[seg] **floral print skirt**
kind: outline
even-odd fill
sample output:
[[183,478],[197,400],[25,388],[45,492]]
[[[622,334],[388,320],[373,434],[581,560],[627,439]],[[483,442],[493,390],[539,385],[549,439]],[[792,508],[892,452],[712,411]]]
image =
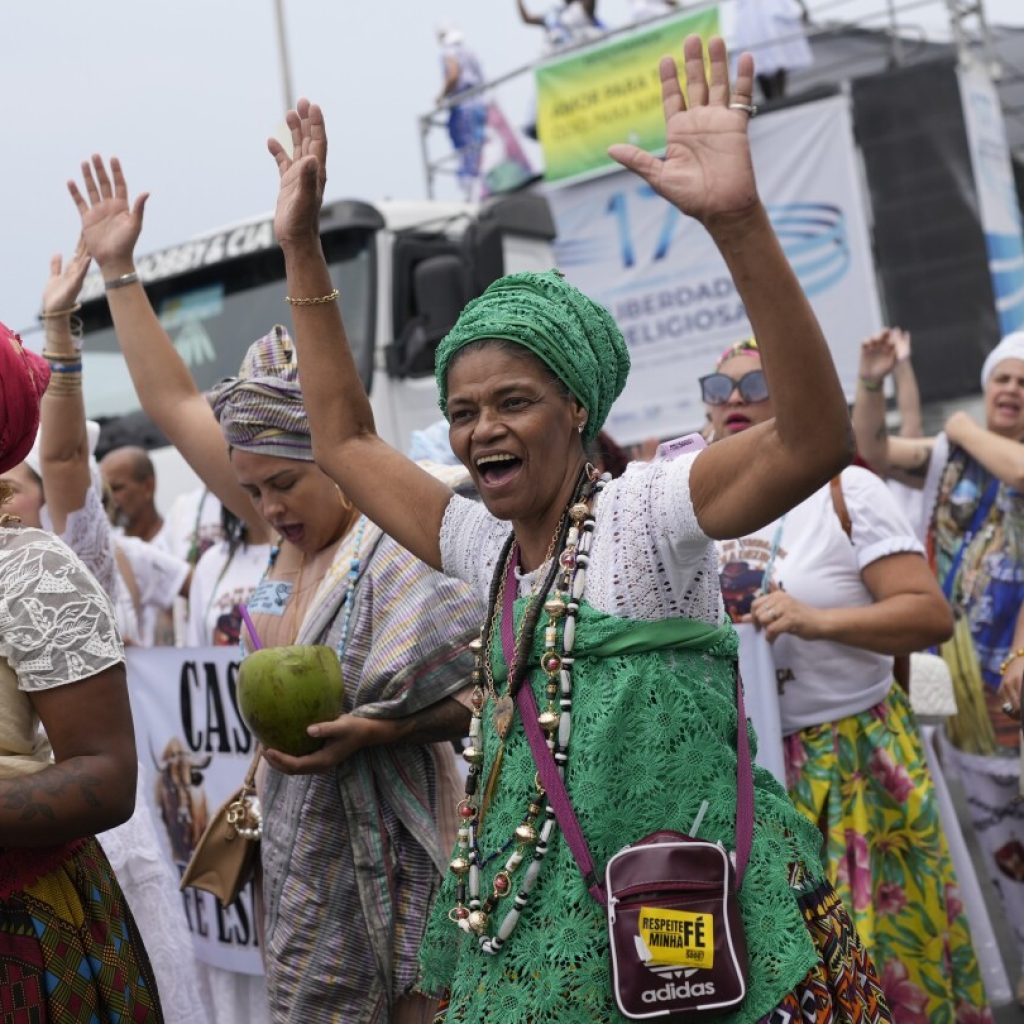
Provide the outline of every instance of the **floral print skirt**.
[[828,878],[851,913],[856,929],[878,970],[894,1024],[988,1024],[991,1019],[939,815],[938,804],[913,716],[904,692],[895,684],[886,699],[867,711],[834,722],[807,728],[785,739],[788,792],[799,810],[820,825],[827,838],[825,857]]

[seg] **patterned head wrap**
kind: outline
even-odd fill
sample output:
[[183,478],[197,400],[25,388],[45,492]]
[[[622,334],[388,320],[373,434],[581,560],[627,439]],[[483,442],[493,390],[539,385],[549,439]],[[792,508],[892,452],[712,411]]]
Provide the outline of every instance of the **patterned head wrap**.
[[284,326],[276,325],[269,333],[250,347],[241,365],[238,377],[225,379],[211,391],[208,397],[230,447],[258,454],[313,462],[312,443],[298,377],[298,367],[293,343]]
[[716,363],[716,370],[720,369],[724,363],[735,356],[747,353],[760,357],[759,349],[755,338],[751,337],[737,342],[725,349],[719,357]]
[[989,378],[993,373],[999,363],[1007,359],[1024,360],[1024,332],[1018,331],[1005,336],[988,355],[984,362],[981,374],[981,387],[984,392]]
[[0,473],[4,473],[23,462],[31,449],[39,426],[41,398],[49,382],[50,372],[48,364],[40,357],[23,349],[19,337],[0,322]]
[[521,345],[544,362],[585,408],[588,414],[583,440],[591,441],[601,429],[614,402],[624,387],[631,361],[622,335],[608,311],[568,283],[557,270],[540,273],[520,273],[498,279],[480,297],[467,304],[454,327],[437,348],[435,371],[442,411],[447,415],[447,372],[453,356],[466,345],[478,340],[501,339]]

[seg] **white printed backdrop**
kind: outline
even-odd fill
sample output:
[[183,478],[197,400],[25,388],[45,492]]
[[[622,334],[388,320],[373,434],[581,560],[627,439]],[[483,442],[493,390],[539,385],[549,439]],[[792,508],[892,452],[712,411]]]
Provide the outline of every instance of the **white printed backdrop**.
[[986,72],[978,67],[958,69],[962,105],[982,225],[984,229],[989,258],[989,268],[1001,331],[1004,335],[1024,328],[1024,236],[1005,124],[998,93]]
[[[632,361],[631,377],[605,428],[620,444],[673,436],[700,427],[705,419],[696,379],[711,371],[721,350],[751,334],[745,311],[718,251],[701,225],[681,215],[632,174],[623,170],[589,182],[546,191],[559,229],[555,249],[558,264],[570,280],[609,309],[625,335]],[[759,189],[789,259],[822,324],[845,388],[852,399],[860,341],[882,324],[857,152],[854,144],[848,100],[839,95],[754,119],[749,130]]]
[[[233,648],[128,648],[128,681],[135,727],[138,756],[144,772],[144,792],[162,847],[179,877],[207,820],[240,785],[252,758],[252,738],[238,711],[236,687],[238,652]],[[215,966],[246,974],[262,974],[251,883],[228,909],[222,909],[214,896],[189,887],[181,895],[198,959]]]

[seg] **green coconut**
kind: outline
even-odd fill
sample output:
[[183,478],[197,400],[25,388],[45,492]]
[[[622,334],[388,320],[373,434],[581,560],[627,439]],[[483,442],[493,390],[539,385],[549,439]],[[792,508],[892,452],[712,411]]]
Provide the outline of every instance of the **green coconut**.
[[342,709],[344,688],[339,660],[334,650],[326,646],[305,645],[261,649],[246,656],[241,663],[238,679],[239,708],[246,725],[264,746],[295,756],[309,755],[319,749],[324,742],[307,734],[307,726],[335,719]]

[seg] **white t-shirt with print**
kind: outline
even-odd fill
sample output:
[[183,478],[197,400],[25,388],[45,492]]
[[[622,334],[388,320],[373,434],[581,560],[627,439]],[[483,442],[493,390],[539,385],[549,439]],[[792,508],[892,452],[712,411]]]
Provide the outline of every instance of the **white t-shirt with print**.
[[[852,466],[841,473],[842,489],[853,530],[849,539],[841,526],[828,484],[776,522],[745,538],[718,542],[720,580],[726,609],[734,619],[749,613],[750,604],[759,591],[777,538],[777,549],[769,580],[800,602],[819,608],[868,606],[873,600],[860,574],[865,567],[886,556],[908,552],[925,553],[913,530],[883,481],[868,470]],[[784,633],[772,645],[780,698],[783,734],[860,713],[885,699],[893,682],[891,657],[827,640],[806,641]]]
[[170,612],[191,570],[187,563],[150,542],[118,533],[114,541],[130,566],[139,595],[139,614],[137,634],[130,638],[135,645],[143,647],[167,644],[167,637],[157,636],[161,613]]
[[195,544],[200,555],[214,543],[223,538],[221,519],[221,505],[218,499],[206,488],[197,488],[178,496],[169,508],[160,532],[153,538],[152,544],[187,562]]
[[247,601],[267,570],[271,548],[269,544],[239,546],[230,558],[227,541],[219,541],[204,553],[195,567],[189,593],[189,612],[185,635],[185,645],[191,647],[237,645],[241,621],[238,606]]

